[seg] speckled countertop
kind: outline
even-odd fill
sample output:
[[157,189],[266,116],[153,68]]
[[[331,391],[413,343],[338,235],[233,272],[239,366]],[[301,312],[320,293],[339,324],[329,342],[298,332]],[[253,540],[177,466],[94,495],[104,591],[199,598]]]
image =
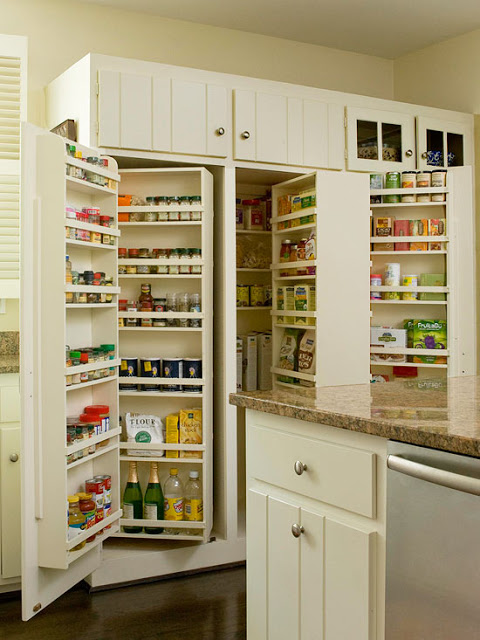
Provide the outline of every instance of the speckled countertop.
[[13,373],[19,373],[19,331],[4,331],[0,333],[0,374]]
[[289,417],[383,437],[394,440],[472,456],[480,457],[480,375],[444,380],[400,381],[349,386],[327,387],[310,389],[246,392],[230,394],[231,404],[263,412]]

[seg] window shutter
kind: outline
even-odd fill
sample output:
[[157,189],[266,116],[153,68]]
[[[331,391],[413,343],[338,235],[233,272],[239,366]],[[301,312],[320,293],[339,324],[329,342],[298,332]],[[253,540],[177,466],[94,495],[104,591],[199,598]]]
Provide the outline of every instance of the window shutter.
[[20,235],[21,143],[20,133],[21,121],[26,119],[26,38],[19,36],[8,36],[0,35],[0,298],[19,298],[20,258]]

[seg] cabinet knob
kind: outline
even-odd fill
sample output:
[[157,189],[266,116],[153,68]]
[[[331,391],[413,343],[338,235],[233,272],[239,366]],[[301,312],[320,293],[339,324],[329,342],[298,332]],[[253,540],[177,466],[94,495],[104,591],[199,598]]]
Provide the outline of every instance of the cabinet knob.
[[14,463],[18,461],[19,457],[20,456],[16,453],[11,453],[9,457],[10,461]]
[[225,134],[225,129],[223,127],[219,127],[216,131],[217,135],[222,136]]
[[296,538],[300,537],[300,535],[304,533],[304,527],[296,523],[295,522],[292,526],[291,531],[292,531],[292,535]]
[[411,157],[413,155],[413,151],[410,149],[408,149],[405,154],[407,157]]
[[302,475],[304,471],[307,471],[307,465],[302,462],[298,459],[294,464],[294,470],[297,475]]
[[421,155],[422,159],[427,159],[428,155],[427,156],[427,152],[423,152]]
[[241,133],[241,137],[244,139],[249,139],[250,137],[250,133],[249,131],[245,131]]

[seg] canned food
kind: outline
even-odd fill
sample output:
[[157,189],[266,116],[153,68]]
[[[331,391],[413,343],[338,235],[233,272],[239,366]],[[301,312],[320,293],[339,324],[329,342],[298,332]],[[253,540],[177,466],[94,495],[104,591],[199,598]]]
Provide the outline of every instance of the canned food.
[[249,285],[237,285],[237,307],[246,307],[250,306],[250,289]]
[[112,500],[111,485],[112,487],[111,479],[111,475],[97,475],[93,478],[102,482],[104,497],[104,505],[111,505]]
[[85,492],[94,494],[94,499],[96,503],[97,508],[97,512],[101,509],[103,519],[104,493],[104,482],[97,477],[93,478],[85,481]]
[[[183,359],[179,358],[170,358],[168,359],[163,359],[162,368],[164,378],[183,378]],[[166,391],[174,392],[178,392],[182,391],[182,385],[178,384],[171,384],[169,385],[164,385],[163,388]]]
[[370,174],[370,189],[382,189],[383,187],[383,174],[379,173],[373,173],[375,174]]
[[[399,189],[401,186],[401,177],[400,172],[394,171],[392,172],[387,172],[385,176],[385,188],[390,189]],[[384,203],[400,203],[400,194],[394,194],[392,195],[384,195]]]
[[416,184],[417,188],[426,188],[431,187],[431,181],[432,175],[431,171],[421,171],[417,173],[416,180]]
[[[373,286],[381,286],[382,284],[382,278],[381,274],[371,274],[370,279],[370,285]],[[371,291],[370,294],[370,299],[374,300],[379,299],[381,299],[381,292],[377,291]]]
[[265,306],[265,291],[263,285],[250,285],[250,306]]
[[433,170],[431,176],[431,186],[434,187],[444,187],[446,186],[446,182],[447,172],[446,170]]
[[[140,358],[140,371],[141,377],[150,378],[159,378],[161,373],[161,358]],[[148,384],[143,384],[141,388],[142,391],[158,391],[158,385]]]
[[[202,378],[202,360],[197,358],[183,358],[183,377],[189,380]],[[184,390],[197,393],[201,393],[202,389],[201,385],[189,385],[187,388],[184,384]]]
[[[120,377],[138,377],[138,360],[135,356],[135,358],[122,358],[120,368]],[[125,384],[119,383],[119,390],[137,391],[137,384]]]
[[[418,275],[403,275],[403,286],[414,287],[418,286]],[[414,300],[418,299],[418,293],[413,291],[403,292],[402,297],[403,300]]]

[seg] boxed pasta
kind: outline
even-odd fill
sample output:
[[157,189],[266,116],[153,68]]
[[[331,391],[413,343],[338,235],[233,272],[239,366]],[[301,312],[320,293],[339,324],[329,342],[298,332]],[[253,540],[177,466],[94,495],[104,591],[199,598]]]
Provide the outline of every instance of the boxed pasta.
[[[179,444],[179,414],[171,414],[166,416],[165,420],[166,430],[166,444]],[[166,450],[166,458],[178,458],[179,454],[178,450]]]
[[[201,408],[196,408],[194,409],[185,409],[181,410],[179,415],[180,429],[180,444],[202,444],[202,412]],[[180,458],[202,458],[202,452],[200,451],[180,451]]]

